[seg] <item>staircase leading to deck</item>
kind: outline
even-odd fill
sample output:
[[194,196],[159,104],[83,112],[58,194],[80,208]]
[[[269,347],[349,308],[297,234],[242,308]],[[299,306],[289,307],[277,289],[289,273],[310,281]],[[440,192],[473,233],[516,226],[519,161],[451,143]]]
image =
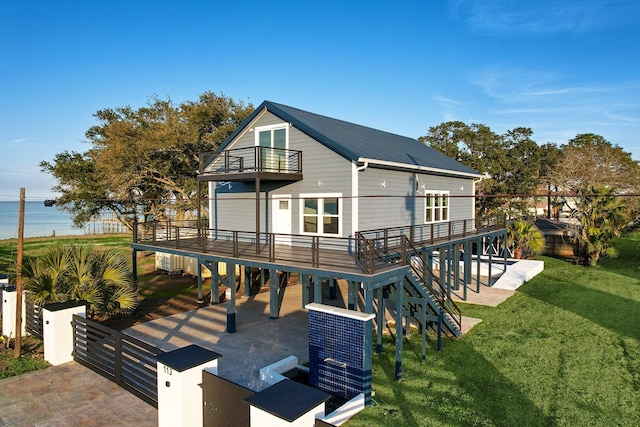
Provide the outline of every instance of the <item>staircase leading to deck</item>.
[[410,266],[403,282],[403,289],[395,291],[404,293],[404,312],[422,328],[435,330],[439,339],[442,333],[458,338],[461,334],[461,313],[459,308],[451,298],[449,293],[433,272],[430,266],[425,263],[420,252],[416,249],[409,238],[404,235],[396,236],[394,246],[386,245],[380,249],[376,249],[376,243],[359,234],[357,243],[356,258],[365,271],[373,271],[377,268],[394,264],[401,264]]
[[[405,278],[404,291],[410,295],[417,295],[426,302],[428,310],[440,318],[442,328],[447,335],[453,336],[457,337],[461,335],[461,312],[459,308],[451,298],[448,292],[442,285],[436,275],[434,275],[431,267],[425,263],[421,255],[406,237],[404,244],[405,254],[404,258],[409,261],[410,269]],[[412,317],[420,323],[424,321],[418,316]],[[434,325],[425,324],[421,326],[426,327]],[[411,313],[416,313],[416,310],[410,310]]]

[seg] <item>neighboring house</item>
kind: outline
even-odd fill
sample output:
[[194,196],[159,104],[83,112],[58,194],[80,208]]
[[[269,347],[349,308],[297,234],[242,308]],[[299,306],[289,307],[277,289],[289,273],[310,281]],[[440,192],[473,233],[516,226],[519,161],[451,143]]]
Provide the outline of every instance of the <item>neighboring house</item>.
[[[461,289],[464,296],[476,270],[477,292],[480,288],[480,257],[472,257],[475,248],[492,247],[495,239],[507,240],[505,228],[480,229],[475,226],[475,183],[482,175],[413,139],[354,124],[265,100],[230,136],[214,153],[201,153],[198,181],[209,186],[208,225],[149,223],[134,227],[134,264],[136,251],[147,250],[195,258],[212,271],[212,295],[218,282],[225,283],[230,292],[227,307],[227,331],[235,332],[235,274],[239,265],[247,295],[254,270],[266,271],[274,284],[283,274],[295,272],[302,287],[303,303],[322,303],[322,285],[340,278],[348,282],[348,308],[376,315],[378,352],[382,347],[382,333],[386,319],[385,304],[394,307],[396,330],[396,377],[401,378],[403,326],[417,325],[422,334],[422,351],[425,358],[427,328],[437,332],[438,343],[442,332],[458,337],[461,332],[461,314],[450,294]],[[270,318],[278,318],[279,286],[270,286]],[[227,276],[218,273],[218,263],[226,263]],[[199,297],[202,285],[199,277]]]
[[574,221],[561,221],[538,217],[535,220],[535,225],[543,235],[545,239],[545,245],[543,254],[561,258],[577,258],[581,256],[580,233],[580,224]]

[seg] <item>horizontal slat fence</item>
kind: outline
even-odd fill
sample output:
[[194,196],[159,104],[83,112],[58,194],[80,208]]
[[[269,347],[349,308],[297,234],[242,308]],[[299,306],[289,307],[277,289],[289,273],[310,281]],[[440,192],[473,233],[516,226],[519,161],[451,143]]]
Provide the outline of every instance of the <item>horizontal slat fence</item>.
[[115,330],[80,316],[74,315],[73,319],[74,339],[74,360],[110,380],[153,406],[157,407],[157,356],[166,352],[148,344]]

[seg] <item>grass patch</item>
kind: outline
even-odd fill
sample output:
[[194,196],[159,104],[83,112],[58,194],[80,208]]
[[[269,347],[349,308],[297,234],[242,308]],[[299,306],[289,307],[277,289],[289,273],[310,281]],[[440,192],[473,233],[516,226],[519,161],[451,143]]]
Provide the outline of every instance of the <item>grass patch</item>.
[[[14,349],[7,346],[3,338],[0,337],[0,379],[6,378],[37,370],[46,368],[49,364],[43,358],[43,345],[41,341],[35,338],[27,336],[23,338],[21,345],[21,356],[18,358],[14,358]],[[0,319],[0,330],[2,326],[2,322]]]
[[489,426],[640,425],[640,254],[637,234],[615,241],[620,258],[602,260],[598,267],[586,268],[545,257],[545,271],[520,288],[513,297],[496,308],[462,304],[463,314],[485,320],[459,340],[444,340],[441,354],[435,350],[435,343],[431,341],[426,363],[420,363],[420,338],[418,333],[405,341],[403,356],[403,379],[399,382],[394,381],[395,367],[394,345],[391,338],[386,338],[383,355],[374,355],[373,378],[374,404],[348,422],[347,426],[466,426],[470,425]]
[[[131,252],[130,246],[132,241],[130,236],[118,235],[103,235],[90,237],[76,236],[50,237],[44,238],[27,238],[24,242],[24,255],[37,255],[45,248],[53,244],[65,243],[74,244],[93,245],[97,247],[113,248],[122,253],[130,256]],[[6,240],[0,240],[0,273],[7,274],[9,266],[14,263],[17,255],[17,239],[8,239]]]

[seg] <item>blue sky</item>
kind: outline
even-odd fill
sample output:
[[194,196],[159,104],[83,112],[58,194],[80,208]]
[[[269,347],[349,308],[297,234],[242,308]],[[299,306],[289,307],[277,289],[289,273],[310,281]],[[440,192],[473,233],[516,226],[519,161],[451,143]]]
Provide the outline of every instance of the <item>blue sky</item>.
[[87,151],[84,132],[96,122],[92,114],[101,109],[125,106],[140,107],[153,95],[179,102],[197,99],[199,94],[209,90],[257,105],[266,99],[410,137],[425,135],[429,127],[450,120],[483,123],[499,134],[518,126],[531,127],[535,141],[564,143],[579,133],[597,133],[631,153],[634,160],[640,160],[640,54],[640,2],[619,0],[559,1],[479,0],[421,1],[197,1],[59,1],[0,0],[0,201],[16,199],[20,188],[25,186],[28,200],[51,197],[52,178],[40,172],[39,163],[64,150]]

